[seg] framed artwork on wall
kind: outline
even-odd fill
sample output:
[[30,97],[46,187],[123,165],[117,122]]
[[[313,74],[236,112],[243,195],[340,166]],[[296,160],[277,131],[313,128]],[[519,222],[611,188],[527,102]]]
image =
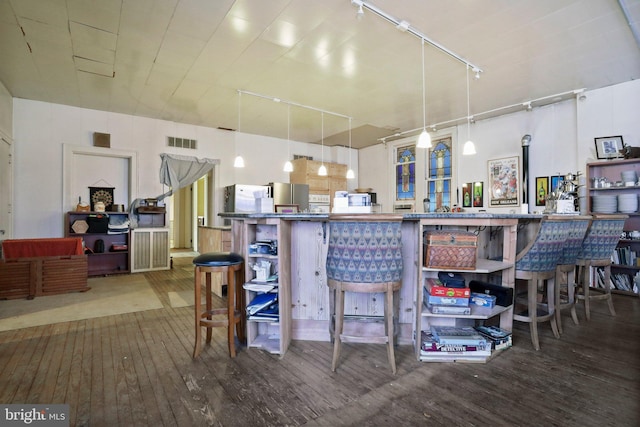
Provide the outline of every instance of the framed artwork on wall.
[[462,185],[462,190],[463,196],[462,207],[472,207],[473,197],[473,183],[466,183]]
[[473,207],[483,207],[483,182],[474,182],[473,185]]
[[560,184],[563,180],[563,176],[558,175],[556,176],[551,176],[550,187],[549,186],[550,190],[548,191],[554,192],[558,190]]
[[607,137],[601,137],[595,138],[596,153],[598,159],[610,159],[621,158],[625,156],[619,151],[625,147],[622,136],[609,136]]
[[519,157],[515,156],[513,157],[497,159],[488,161],[489,192],[489,207],[511,207],[520,205],[520,200]]
[[536,201],[535,206],[546,206],[546,199],[549,192],[549,177],[536,177]]

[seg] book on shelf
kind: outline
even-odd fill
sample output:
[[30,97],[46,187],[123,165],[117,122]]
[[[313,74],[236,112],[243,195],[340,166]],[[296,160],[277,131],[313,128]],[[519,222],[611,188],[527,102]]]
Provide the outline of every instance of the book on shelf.
[[248,316],[248,320],[256,320],[271,321],[279,319],[279,307],[277,302],[276,302],[252,315]]
[[265,292],[267,293],[260,293],[255,296],[251,302],[247,305],[246,309],[248,315],[253,315],[260,311],[269,307],[273,304],[277,302],[278,293]]
[[513,346],[512,345],[512,333],[496,326],[487,326],[481,325],[475,327],[476,331],[485,337],[490,344],[492,349],[499,350]]
[[483,345],[487,346],[487,340],[472,327],[470,326],[460,327],[431,325],[431,333],[436,341],[441,344],[457,344],[474,345],[478,346]]
[[468,307],[460,306],[452,306],[432,304],[427,304],[427,308],[434,314],[438,314],[461,315],[467,315],[471,314],[471,307],[467,306]]
[[434,338],[432,334],[427,331],[422,331],[421,354],[430,355],[452,355],[487,356],[491,356],[491,347],[487,341],[480,345],[456,344],[444,344],[440,343]]

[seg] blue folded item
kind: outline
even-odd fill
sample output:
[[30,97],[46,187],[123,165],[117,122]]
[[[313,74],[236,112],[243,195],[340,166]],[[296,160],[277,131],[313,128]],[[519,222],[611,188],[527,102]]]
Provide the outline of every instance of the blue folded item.
[[277,300],[278,293],[260,293],[255,296],[252,301],[248,304],[246,308],[249,315],[253,315],[259,311],[267,308],[274,304]]

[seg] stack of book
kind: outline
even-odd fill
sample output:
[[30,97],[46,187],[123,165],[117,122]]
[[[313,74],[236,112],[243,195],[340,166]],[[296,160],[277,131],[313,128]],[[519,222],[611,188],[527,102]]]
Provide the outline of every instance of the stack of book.
[[437,314],[466,315],[471,314],[471,308],[469,307],[470,295],[470,290],[468,287],[458,288],[444,286],[440,280],[432,278],[427,278],[423,290],[423,295],[424,303],[432,313]]
[[496,326],[476,326],[475,329],[478,333],[487,339],[491,346],[491,350],[501,350],[512,346],[512,333]]
[[491,355],[491,345],[488,340],[472,327],[432,326],[430,331],[422,331],[422,341],[420,355],[421,360],[437,362],[450,361],[485,362]]
[[279,316],[278,297],[278,292],[265,292],[263,293],[258,293],[246,307],[248,320],[271,321],[277,321]]

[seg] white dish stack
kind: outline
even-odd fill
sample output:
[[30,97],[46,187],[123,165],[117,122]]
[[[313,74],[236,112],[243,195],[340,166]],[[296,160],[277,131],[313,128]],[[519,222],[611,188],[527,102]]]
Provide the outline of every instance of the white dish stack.
[[622,171],[621,174],[623,185],[628,187],[631,186],[635,186],[638,180],[638,178],[637,174],[635,170],[628,170],[626,171]]
[[638,209],[638,195],[634,194],[619,194],[617,198],[618,211],[622,213],[635,213]]
[[592,211],[598,213],[612,214],[617,212],[618,208],[618,200],[616,195],[594,195],[592,199],[593,203]]

